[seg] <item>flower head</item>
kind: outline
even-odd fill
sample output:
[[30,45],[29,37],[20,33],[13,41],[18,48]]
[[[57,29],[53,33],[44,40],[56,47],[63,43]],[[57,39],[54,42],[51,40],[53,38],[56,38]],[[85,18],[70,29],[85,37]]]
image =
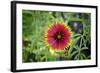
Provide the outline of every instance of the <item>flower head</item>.
[[46,32],[45,36],[46,42],[51,48],[57,51],[59,51],[63,50],[70,45],[71,41],[71,37],[72,33],[70,27],[68,25],[61,23],[55,23],[51,25]]

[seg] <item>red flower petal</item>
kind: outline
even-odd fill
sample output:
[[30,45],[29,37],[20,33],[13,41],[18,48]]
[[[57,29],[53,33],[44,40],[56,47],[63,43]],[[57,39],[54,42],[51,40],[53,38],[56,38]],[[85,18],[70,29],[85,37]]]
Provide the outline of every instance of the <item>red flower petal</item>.
[[55,50],[63,50],[67,47],[68,47],[71,41],[71,34],[72,34],[70,29],[67,25],[59,23],[54,23],[54,24],[50,26],[46,33],[47,33],[46,36],[46,42]]

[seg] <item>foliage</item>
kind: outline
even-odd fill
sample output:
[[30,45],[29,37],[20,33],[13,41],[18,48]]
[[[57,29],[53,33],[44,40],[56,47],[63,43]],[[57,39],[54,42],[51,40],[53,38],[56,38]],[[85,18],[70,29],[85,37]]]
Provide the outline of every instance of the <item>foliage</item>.
[[[23,25],[22,29],[23,33],[22,32],[23,37],[22,35],[23,40],[22,40],[23,45],[22,54],[23,62],[40,62],[53,61],[70,60],[83,60],[90,59],[91,57],[91,39],[90,35],[91,29],[90,30],[91,26],[90,19],[91,14],[89,13],[77,13],[73,12],[75,13],[69,12],[55,12],[45,11],[23,10],[22,13],[22,18],[23,22],[22,25]],[[68,24],[72,30],[73,34],[72,37],[72,41],[71,45],[67,48],[65,48],[65,51],[57,52],[54,51],[49,48],[51,47],[49,47],[45,44],[44,37],[44,32],[46,31],[47,27],[53,23],[55,22],[62,22]]]

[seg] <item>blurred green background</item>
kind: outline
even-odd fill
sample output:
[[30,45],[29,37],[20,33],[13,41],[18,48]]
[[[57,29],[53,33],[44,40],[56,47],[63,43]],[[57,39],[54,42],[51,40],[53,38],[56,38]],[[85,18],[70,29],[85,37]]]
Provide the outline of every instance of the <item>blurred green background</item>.
[[[67,12],[57,12],[45,11],[23,10],[22,13],[22,31],[22,42],[23,46],[22,53],[22,60],[24,63],[31,62],[44,62],[53,61],[76,60],[86,60],[91,59],[91,28],[91,14],[89,13],[83,13]],[[44,34],[47,29],[47,27],[53,23],[55,22],[60,22],[64,23],[70,27],[73,33],[72,34],[72,42],[71,44],[65,51],[61,52],[55,52],[49,49],[51,48],[45,44],[44,38]]]

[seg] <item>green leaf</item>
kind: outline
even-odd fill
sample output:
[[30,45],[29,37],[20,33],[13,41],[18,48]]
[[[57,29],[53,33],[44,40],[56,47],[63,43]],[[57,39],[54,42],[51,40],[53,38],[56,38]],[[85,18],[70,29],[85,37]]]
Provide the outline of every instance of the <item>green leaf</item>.
[[85,60],[86,58],[85,54],[81,53],[81,55]]
[[72,57],[79,52],[77,51],[75,51],[71,53],[71,57]]

